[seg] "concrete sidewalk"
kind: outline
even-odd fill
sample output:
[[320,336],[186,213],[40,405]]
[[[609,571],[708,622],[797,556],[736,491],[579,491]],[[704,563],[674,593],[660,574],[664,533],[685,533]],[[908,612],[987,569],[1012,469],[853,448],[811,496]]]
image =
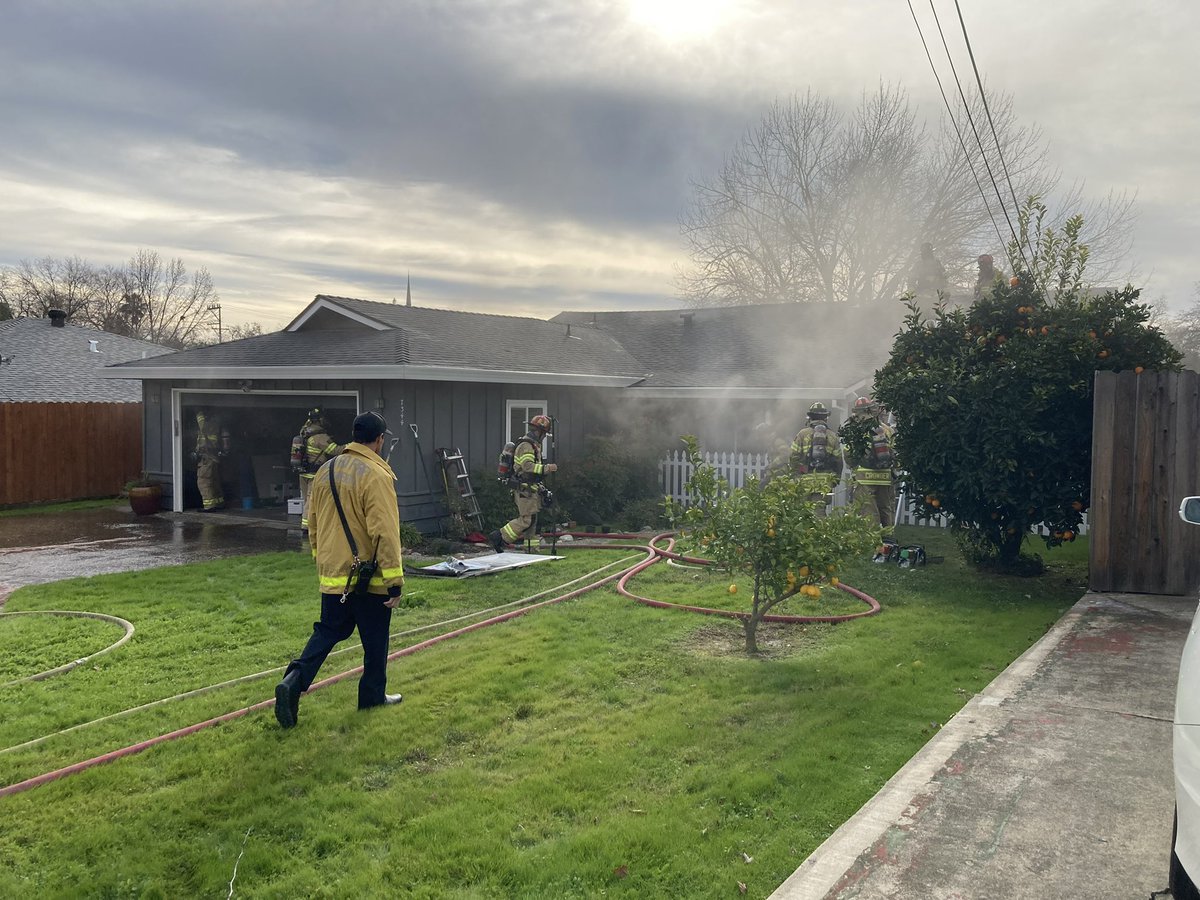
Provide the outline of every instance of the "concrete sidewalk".
[[1065,897],[1144,899],[1166,887],[1174,798],[1171,751],[1171,729],[1178,662],[1198,600],[1193,598],[1088,593],[1050,631],[969,703],[850,820],[835,832],[771,896],[777,900],[842,900],[874,898],[893,900],[988,900]]

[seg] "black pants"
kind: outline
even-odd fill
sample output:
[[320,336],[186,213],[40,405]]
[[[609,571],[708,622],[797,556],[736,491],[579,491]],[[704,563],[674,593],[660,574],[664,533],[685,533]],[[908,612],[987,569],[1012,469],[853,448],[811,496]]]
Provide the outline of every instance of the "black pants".
[[357,626],[363,649],[364,670],[359,682],[358,708],[362,709],[382,704],[386,693],[386,669],[390,623],[392,610],[384,605],[386,595],[352,594],[342,603],[340,594],[321,594],[321,619],[313,625],[313,633],[300,656],[289,664],[287,673],[300,672],[300,691],[307,690],[315,679],[319,669],[336,644],[349,637]]

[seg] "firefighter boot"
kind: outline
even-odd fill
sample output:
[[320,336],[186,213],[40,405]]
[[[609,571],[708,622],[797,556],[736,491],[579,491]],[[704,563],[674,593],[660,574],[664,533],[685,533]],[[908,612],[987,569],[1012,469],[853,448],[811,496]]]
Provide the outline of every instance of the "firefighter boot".
[[499,530],[495,530],[489,534],[489,542],[497,553],[503,552],[505,545],[503,537]]
[[275,695],[276,699],[275,710],[276,719],[283,728],[287,729],[295,726],[297,722],[299,701],[301,693],[299,686],[300,674],[298,670],[292,670],[286,674],[282,681],[276,686]]

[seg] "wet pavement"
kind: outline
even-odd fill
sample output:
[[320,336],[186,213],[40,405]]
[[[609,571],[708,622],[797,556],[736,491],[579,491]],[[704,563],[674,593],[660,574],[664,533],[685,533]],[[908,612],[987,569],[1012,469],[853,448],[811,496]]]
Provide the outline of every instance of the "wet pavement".
[[0,517],[0,606],[14,589],[29,584],[45,583],[73,577],[122,572],[265,552],[302,549],[304,539],[296,522],[238,511],[208,513],[190,512],[137,516],[124,504],[106,508]]

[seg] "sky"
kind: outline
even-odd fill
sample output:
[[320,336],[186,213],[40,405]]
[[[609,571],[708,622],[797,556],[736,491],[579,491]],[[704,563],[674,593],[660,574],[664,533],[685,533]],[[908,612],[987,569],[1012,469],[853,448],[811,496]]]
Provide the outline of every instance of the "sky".
[[[774,101],[811,90],[851,105],[882,82],[904,86],[922,116],[937,120],[942,103],[906,0],[335,0],[7,0],[0,29],[0,267],[51,255],[119,265],[141,247],[210,271],[220,296],[224,323],[282,327],[319,293],[403,303],[409,281],[414,305],[548,318],[564,310],[669,309],[679,305],[679,273],[690,261],[678,224],[698,181],[709,178]],[[989,89],[1010,94],[1020,121],[1040,127],[1065,181],[1082,181],[1089,196],[1135,191],[1138,211],[1130,260],[1144,295],[1180,312],[1195,300],[1200,223],[1200,90],[1194,56],[1200,9],[1195,0],[1009,0],[960,0],[976,60]],[[970,72],[952,1],[935,0],[961,74]],[[913,0],[922,27],[933,28],[929,0]]]

